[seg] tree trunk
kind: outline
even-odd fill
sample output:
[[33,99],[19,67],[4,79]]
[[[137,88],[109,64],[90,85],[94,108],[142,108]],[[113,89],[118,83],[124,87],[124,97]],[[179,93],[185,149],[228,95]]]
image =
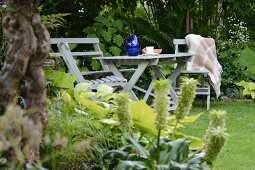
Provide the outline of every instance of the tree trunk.
[[[48,55],[50,47],[49,41],[51,40],[48,32],[44,25],[41,23],[38,11],[39,0],[10,0],[7,2],[8,8],[8,12],[3,21],[3,29],[9,43],[9,47],[4,65],[0,74],[0,115],[4,113],[8,105],[15,102],[14,100],[17,95],[18,88],[21,80],[25,79],[25,86],[23,92],[26,106],[26,109],[29,109],[29,114],[28,116],[38,128],[40,133],[47,122],[47,114],[45,109],[46,93],[43,69],[43,64],[45,59]],[[34,164],[40,160],[39,153],[39,146],[30,146],[30,156],[27,161]]]

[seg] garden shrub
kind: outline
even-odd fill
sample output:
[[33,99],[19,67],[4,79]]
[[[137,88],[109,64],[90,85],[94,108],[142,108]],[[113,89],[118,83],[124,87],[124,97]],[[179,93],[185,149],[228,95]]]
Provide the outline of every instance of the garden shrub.
[[242,87],[242,96],[252,97],[250,98],[255,99],[255,83],[253,82],[246,82],[242,80],[243,81],[241,81],[235,84]]
[[[181,86],[181,96],[174,115],[168,116],[169,96],[168,98],[169,90],[169,84],[168,80],[161,80],[156,82],[154,88],[156,92],[155,103],[155,108],[156,116],[154,120],[155,126],[158,132],[156,136],[143,135],[138,138],[138,142],[130,136],[125,135],[126,145],[117,150],[108,151],[102,157],[104,168],[110,170],[117,169],[115,170],[130,169],[150,169],[154,170],[159,169],[165,170],[174,169],[204,169],[208,170],[212,163],[217,157],[225,143],[228,136],[225,126],[225,111],[210,111],[211,117],[205,137],[205,144],[199,148],[192,150],[190,148],[191,141],[186,138],[179,137],[176,130],[180,122],[187,118],[187,114],[191,108],[195,95],[196,81],[192,79],[186,79]],[[174,126],[170,133],[170,136],[164,136],[164,131],[167,127],[168,122],[167,119],[172,119]]]
[[234,17],[229,17],[225,23],[217,28],[215,32],[217,48],[218,52],[218,59],[221,64],[223,69],[221,85],[222,92],[226,95],[230,97],[237,97],[240,95],[236,94],[238,88],[235,83],[242,80],[249,80],[251,77],[246,73],[247,67],[247,63],[241,62],[246,59],[245,53],[244,48],[249,40],[249,36],[245,22],[240,21]]

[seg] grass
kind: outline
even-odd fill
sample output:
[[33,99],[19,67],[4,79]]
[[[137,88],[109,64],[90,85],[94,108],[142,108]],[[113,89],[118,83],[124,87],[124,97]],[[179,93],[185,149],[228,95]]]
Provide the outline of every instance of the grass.
[[[225,146],[217,159],[214,163],[214,170],[255,170],[255,164],[254,162],[255,152],[255,102],[243,102],[239,101],[229,102],[219,102],[215,101],[211,103],[211,109],[221,110],[225,110],[227,113],[226,127],[229,134],[229,138]],[[197,121],[192,124],[187,125],[185,129],[181,130],[188,134],[202,138],[203,138],[208,124],[208,113],[205,109],[205,107],[198,103],[194,103],[193,108],[190,114],[194,114],[203,112],[204,114]]]

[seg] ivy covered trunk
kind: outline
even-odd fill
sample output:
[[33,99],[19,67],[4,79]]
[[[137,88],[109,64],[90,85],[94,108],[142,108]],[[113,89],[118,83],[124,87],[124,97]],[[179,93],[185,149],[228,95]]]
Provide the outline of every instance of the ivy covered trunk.
[[[45,107],[46,97],[46,93],[43,69],[43,63],[49,52],[50,46],[50,37],[47,30],[41,21],[38,12],[38,7],[40,0],[8,0],[7,4],[8,6],[8,11],[3,20],[3,29],[9,43],[9,47],[5,61],[0,74],[0,115],[3,115],[6,109],[9,104],[15,104],[17,95],[21,93],[25,100],[25,106],[28,111],[27,115],[37,127],[40,133],[47,122],[47,115]],[[39,151],[39,146],[29,146],[30,157],[26,161],[30,163],[35,163],[40,160]],[[21,80],[25,81],[24,87],[20,93],[18,91]],[[9,155],[9,159],[15,159],[15,155],[10,150]],[[19,143],[20,147],[25,146]]]

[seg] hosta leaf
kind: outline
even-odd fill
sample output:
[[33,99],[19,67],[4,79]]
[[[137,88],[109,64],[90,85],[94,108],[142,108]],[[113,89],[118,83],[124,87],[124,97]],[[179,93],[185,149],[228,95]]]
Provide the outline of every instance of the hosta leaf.
[[182,161],[188,157],[188,156],[190,141],[189,141],[185,138],[180,138],[175,140],[170,143],[172,147],[171,148],[170,152],[165,152],[165,150],[162,150],[160,154],[161,154],[160,157],[163,158],[165,157],[168,158],[168,161],[164,161],[166,164],[166,162],[170,163],[170,161],[175,161],[179,162]]
[[112,34],[111,33],[104,30],[103,32],[102,30],[102,35],[105,41],[109,42],[110,40],[111,42]]
[[149,153],[144,147],[134,140],[126,135],[125,138],[128,143],[133,145],[136,150],[137,150],[141,157],[146,158],[146,160],[149,156]]
[[248,82],[246,82],[243,80],[237,83],[236,84],[236,85],[244,87],[247,83]]
[[203,114],[201,113],[196,115],[191,116],[187,116],[183,118],[180,122],[183,123],[190,123],[195,121]]
[[144,102],[142,101],[134,101],[130,102],[130,111],[132,115],[134,124],[138,129],[144,133],[148,133],[152,134],[156,136],[157,134],[157,130],[155,126],[155,122],[156,114],[154,110]]
[[109,46],[109,49],[112,53],[114,56],[119,56],[121,52],[121,49],[115,46],[111,46],[110,48]]
[[132,169],[137,170],[145,170],[150,169],[152,168],[148,166],[145,162],[141,161],[119,161],[118,166],[117,164],[116,170],[130,170]]
[[245,96],[246,95],[250,95],[251,93],[251,91],[247,88],[246,87],[243,91],[243,95]]
[[94,101],[89,100],[91,99],[84,98],[78,95],[75,96],[76,101],[77,101],[88,108],[91,112],[95,113],[95,116],[100,119],[106,117],[108,115],[109,111],[109,110],[105,108],[100,106],[99,104],[98,106],[98,103]]
[[248,87],[250,91],[255,90],[255,83],[251,82],[250,81],[247,85],[247,87]]
[[123,43],[124,40],[123,39],[121,35],[119,33],[118,35],[114,35],[113,37],[113,41],[119,46],[117,47],[121,47]]
[[255,99],[255,92],[253,91],[252,90],[251,95],[252,99]]
[[180,138],[187,138],[190,142],[191,140],[190,148],[200,148],[198,149],[202,148],[204,143],[203,140],[200,139],[196,137],[187,135],[183,133],[180,132],[176,132],[175,137]]

